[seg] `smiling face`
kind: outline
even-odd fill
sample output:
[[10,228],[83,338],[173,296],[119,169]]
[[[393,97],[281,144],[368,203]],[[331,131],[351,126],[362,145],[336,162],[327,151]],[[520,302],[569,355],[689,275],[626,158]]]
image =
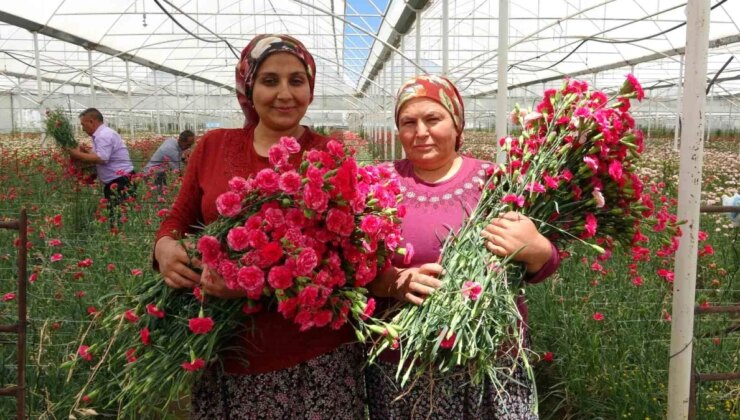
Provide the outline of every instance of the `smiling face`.
[[426,98],[418,98],[410,101],[402,107],[399,113],[398,123],[399,137],[407,157],[416,168],[427,170],[434,170],[451,163],[457,156],[455,149],[457,130],[450,114],[442,105],[433,100]]
[[275,53],[268,56],[260,66],[256,73],[252,95],[252,101],[261,123],[276,131],[288,131],[296,128],[305,114],[311,99],[310,87],[305,65],[295,56],[289,53]]

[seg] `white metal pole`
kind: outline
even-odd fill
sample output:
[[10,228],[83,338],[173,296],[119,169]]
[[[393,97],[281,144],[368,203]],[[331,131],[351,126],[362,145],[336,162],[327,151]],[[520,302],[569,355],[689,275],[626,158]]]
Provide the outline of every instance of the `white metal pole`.
[[381,86],[385,89],[379,91],[381,98],[381,103],[384,103],[385,112],[383,112],[379,115],[379,119],[381,131],[383,148],[383,160],[387,160],[389,155],[388,150],[389,146],[387,141],[388,133],[387,123],[385,121],[387,113],[388,105],[387,96],[384,90],[387,90],[388,82],[388,71],[387,67],[383,69],[383,82]]
[[391,92],[388,103],[389,103],[388,110],[388,122],[389,132],[391,137],[390,141],[391,149],[391,153],[390,157],[392,161],[396,159],[396,138],[394,118],[393,112],[394,112],[395,74],[395,63],[394,58],[391,52],[391,67],[390,76],[389,91]]
[[[43,104],[42,85],[41,75],[40,56],[38,41],[38,33],[33,31],[34,51],[35,63],[36,69],[37,91],[37,103],[39,112],[40,122],[40,133],[42,133],[42,146],[45,142],[44,130],[45,124],[44,126],[43,120],[45,117],[45,112]],[[21,106],[21,116],[23,111]],[[20,87],[20,80],[19,85]]]
[[161,136],[161,114],[160,97],[158,89],[158,85],[157,81],[156,70],[152,70],[154,89],[155,98],[156,116],[157,134]]
[[712,121],[714,118],[714,114],[713,110],[715,89],[713,84],[710,90],[710,95],[708,99],[708,108],[706,114],[706,124],[707,128],[706,133],[705,142],[708,143],[711,137]]
[[442,74],[447,75],[449,68],[448,58],[449,42],[449,0],[443,0],[442,3],[442,25],[441,23],[442,31],[441,35],[442,41]]
[[652,139],[651,132],[653,117],[653,102],[654,98],[651,93],[650,96],[646,99],[648,99],[648,120],[647,137],[648,139]]
[[91,104],[92,108],[96,106],[96,97],[94,79],[93,67],[92,58],[92,50],[87,50],[88,54],[89,76],[90,84]]
[[[400,89],[401,85],[406,81],[406,67],[407,63],[405,58],[401,57],[401,79],[398,88]],[[405,57],[406,55],[406,46],[405,35],[401,39],[401,49]],[[400,158],[402,159],[406,158],[405,151],[401,146],[401,153]],[[395,96],[394,99],[395,102]]]
[[192,79],[192,94],[193,96],[192,103],[191,107],[193,111],[193,132],[197,134],[197,116],[195,104],[196,93],[195,88],[195,81],[196,80]]
[[176,110],[177,128],[178,134],[183,131],[182,127],[181,114],[180,102],[179,91],[179,76],[175,76],[175,84],[176,106]]
[[417,10],[416,13],[415,41],[415,59],[417,66],[421,66],[421,22],[422,14],[421,10]]
[[704,124],[706,100],[705,87],[706,79],[710,5],[709,0],[688,1],[687,12],[686,59],[686,76],[682,112],[684,122],[680,153],[677,218],[688,222],[681,227],[683,232],[675,258],[675,273],[671,332],[667,420],[682,420],[688,418],[692,358],[697,256],[702,173]]
[[679,56],[680,58],[680,62],[679,73],[677,81],[676,108],[676,114],[674,132],[674,137],[673,150],[677,152],[678,150],[678,144],[680,132],[681,120],[681,103],[684,73],[684,56],[683,54]]
[[496,143],[498,147],[497,160],[498,163],[503,163],[505,156],[502,148],[498,144],[498,140],[506,135],[507,131],[507,99],[508,93],[507,89],[508,65],[508,12],[509,0],[499,0],[499,32],[497,58],[498,60],[498,82],[496,112]]
[[128,118],[129,122],[129,130],[132,139],[135,134],[134,123],[134,119],[132,113],[132,105],[130,75],[129,62],[127,59],[125,62],[126,75],[127,95]]

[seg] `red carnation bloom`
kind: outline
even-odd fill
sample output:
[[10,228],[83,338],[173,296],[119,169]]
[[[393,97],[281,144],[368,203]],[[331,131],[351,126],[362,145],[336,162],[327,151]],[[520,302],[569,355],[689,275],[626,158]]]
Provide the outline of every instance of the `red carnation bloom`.
[[197,318],[190,318],[188,325],[190,330],[195,334],[205,334],[211,331],[214,325],[214,322],[211,317],[201,317]]

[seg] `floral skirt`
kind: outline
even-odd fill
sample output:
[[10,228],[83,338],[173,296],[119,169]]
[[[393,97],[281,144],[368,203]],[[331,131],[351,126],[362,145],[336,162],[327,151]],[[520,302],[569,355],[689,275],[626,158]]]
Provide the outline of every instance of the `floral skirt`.
[[192,396],[191,420],[209,419],[219,420],[256,419],[356,420],[365,418],[365,396],[363,366],[365,361],[364,348],[361,344],[346,344],[331,352],[290,368],[258,375],[233,375],[224,373],[219,369],[209,370],[195,385]]
[[486,420],[538,420],[538,416],[534,411],[533,383],[529,382],[521,367],[514,372],[511,379],[501,378],[505,383],[505,393],[498,395],[487,380],[482,385],[473,385],[467,372],[462,368],[450,375],[438,378],[428,374],[417,379],[412,386],[408,385],[403,390],[395,379],[397,364],[382,361],[378,361],[366,368],[366,379],[370,420],[422,419],[467,420],[479,419]]

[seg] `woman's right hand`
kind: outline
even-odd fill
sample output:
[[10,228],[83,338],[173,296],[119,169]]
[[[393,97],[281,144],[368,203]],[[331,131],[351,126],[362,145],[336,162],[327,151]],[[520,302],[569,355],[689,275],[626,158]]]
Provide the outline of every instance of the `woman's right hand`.
[[444,270],[442,266],[436,263],[427,263],[417,268],[399,269],[393,267],[381,274],[381,276],[370,285],[370,291],[377,296],[382,297],[393,297],[399,300],[411,303],[417,305],[421,305],[426,298],[437,289],[442,286],[442,283],[437,277],[441,275]]
[[190,268],[191,264],[196,267],[200,267],[200,261],[196,259],[191,260],[182,245],[177,240],[166,236],[159,239],[156,244],[154,254],[165,283],[170,287],[178,289],[181,288],[194,288],[200,284],[200,275]]

